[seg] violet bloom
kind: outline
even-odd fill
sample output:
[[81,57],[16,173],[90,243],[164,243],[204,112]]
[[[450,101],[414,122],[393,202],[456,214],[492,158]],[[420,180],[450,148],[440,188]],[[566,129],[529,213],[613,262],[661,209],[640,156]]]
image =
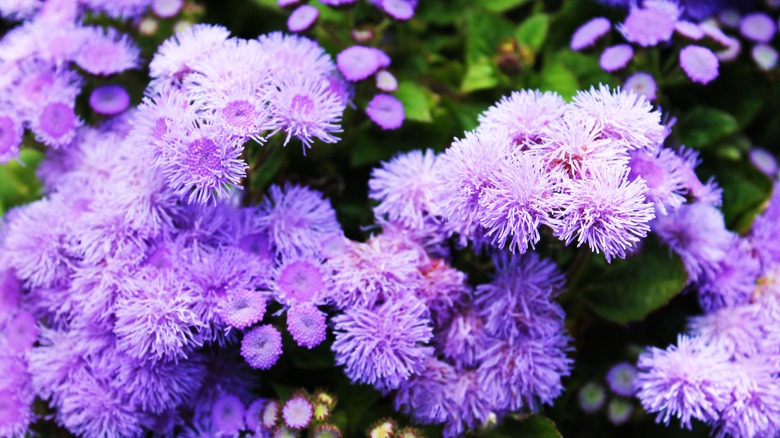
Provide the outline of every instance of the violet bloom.
[[308,303],[293,305],[287,313],[287,326],[290,334],[298,345],[310,349],[318,345],[324,341],[326,337],[326,315],[313,305]]
[[305,31],[314,25],[319,16],[319,11],[316,7],[309,5],[303,5],[294,10],[289,18],[287,23],[288,29],[292,32],[301,32]]
[[390,221],[399,223],[413,228],[422,229],[425,217],[436,214],[433,191],[437,182],[435,172],[436,156],[433,150],[428,149],[424,152],[416,150],[397,156],[390,161],[382,163],[382,167],[373,170],[369,182],[369,197],[381,202],[374,209],[376,216],[386,216]]
[[602,69],[608,72],[614,72],[627,66],[634,54],[633,48],[627,44],[619,44],[605,49],[600,58],[599,62]]
[[165,19],[174,17],[179,13],[183,6],[184,2],[183,0],[152,0],[152,10],[154,14],[161,18]]
[[759,260],[754,254],[748,242],[739,238],[735,238],[729,247],[724,258],[720,260],[719,264],[713,272],[707,273],[699,283],[699,301],[703,309],[708,312],[749,302],[753,295],[760,272],[761,265]]
[[389,59],[384,52],[376,48],[356,45],[348,48],[341,52],[337,57],[337,65],[339,70],[346,79],[354,82],[366,79],[374,74],[381,68],[389,66]]
[[731,307],[726,307],[714,310],[710,313],[692,318],[689,324],[690,335],[699,337],[701,342],[724,353],[732,360],[737,360],[757,355],[763,351],[763,342],[767,337],[767,333],[771,331],[769,325],[775,322],[765,316],[766,308],[759,303],[745,304],[739,303]]
[[345,104],[339,96],[330,91],[330,84],[327,80],[313,75],[298,72],[288,75],[277,75],[272,81],[265,96],[268,106],[271,127],[274,131],[270,135],[280,131],[286,133],[285,146],[293,135],[302,142],[305,148],[310,147],[314,137],[326,143],[335,143],[339,139],[333,135],[342,131],[340,124],[342,115],[345,109]]
[[751,51],[751,56],[761,70],[768,71],[774,69],[778,63],[778,53],[776,49],[768,45],[760,44],[753,47]]
[[728,364],[728,356],[720,350],[703,344],[698,338],[691,338],[680,335],[676,346],[672,345],[665,350],[653,347],[639,357],[638,365],[639,373],[636,381],[637,395],[646,411],[658,414],[656,421],[668,424],[672,416],[679,418],[683,427],[690,428],[692,418],[707,422],[716,421],[719,417],[719,413],[726,405],[730,398],[729,382],[731,375]]
[[570,48],[575,51],[584,49],[593,46],[596,41],[608,33],[611,27],[611,23],[607,18],[601,17],[596,17],[587,22],[577,29],[571,38]]
[[228,40],[230,33],[227,29],[221,26],[202,24],[196,24],[178,33],[161,44],[151,61],[149,65],[151,78],[158,78],[164,77],[169,79],[180,78],[191,71],[191,67],[198,61],[206,58]]
[[395,389],[404,381],[423,370],[427,361],[433,355],[433,348],[426,345],[433,336],[430,321],[426,315],[427,309],[422,302],[411,296],[388,301],[373,309],[351,308],[333,318],[335,338],[332,348],[335,354],[337,364],[345,366],[345,373],[353,382],[370,384],[381,390]]
[[63,147],[69,144],[74,138],[76,134],[76,129],[83,123],[76,114],[72,104],[61,100],[55,100],[47,102],[33,118],[31,122],[31,128],[37,140],[55,149]]
[[291,306],[304,303],[319,304],[326,298],[325,270],[320,261],[314,258],[300,257],[285,257],[274,271],[272,289],[275,299],[284,305]]
[[680,53],[679,63],[685,73],[692,81],[703,84],[707,84],[719,76],[719,64],[717,56],[709,49],[704,47],[691,45],[683,49]]
[[100,29],[100,28],[87,27],[82,29],[83,33],[84,44],[78,52],[74,61],[87,72],[97,75],[110,75],[137,67],[139,63],[140,50],[128,36],[118,34],[115,29],[111,28]]
[[404,21],[411,19],[414,15],[417,4],[417,0],[378,0],[379,5],[385,13],[395,20]]
[[511,138],[515,146],[519,148],[524,147],[526,143],[532,144],[539,143],[543,128],[557,120],[565,110],[565,102],[556,92],[541,92],[537,90],[522,90],[513,92],[508,96],[502,97],[500,101],[493,105],[479,116],[479,132],[494,130],[504,132]]
[[405,119],[405,114],[402,102],[393,96],[385,94],[376,94],[368,104],[366,108],[366,114],[372,121],[385,130],[393,130],[401,127]]
[[392,93],[396,91],[398,87],[398,82],[396,78],[389,71],[385,70],[380,70],[375,77],[377,90],[378,89],[383,92],[388,93]]
[[19,118],[6,114],[0,114],[0,164],[5,163],[18,156],[19,152],[19,148],[22,142],[22,137],[24,129]]
[[104,115],[115,115],[124,111],[129,107],[130,101],[130,97],[124,87],[117,85],[106,85],[94,89],[91,94],[89,100],[90,106],[98,113]]
[[282,353],[282,344],[281,333],[269,323],[252,329],[245,334],[241,344],[241,354],[252,368],[265,370],[271,368],[277,361]]
[[733,234],[726,229],[722,213],[714,207],[700,203],[684,205],[671,214],[659,216],[653,225],[653,229],[668,246],[681,257],[691,282],[706,274],[710,275],[716,273],[721,262],[725,258],[734,238]]
[[646,47],[654,46],[662,42],[670,40],[674,31],[674,27],[676,18],[660,8],[645,7],[632,7],[630,12],[626,19],[622,24],[618,26],[618,29],[629,42],[637,43],[641,46]]
[[223,394],[215,402],[212,409],[212,420],[217,430],[222,433],[227,434],[236,434],[244,428],[244,419],[245,407],[239,398],[232,394]]
[[634,384],[637,374],[637,369],[632,365],[626,362],[622,362],[612,367],[608,372],[606,378],[607,381],[611,390],[620,396],[629,397],[633,396],[635,392]]
[[562,203],[564,207],[560,214],[561,226],[554,234],[568,244],[576,239],[578,247],[585,243],[596,253],[603,252],[608,263],[615,257],[624,258],[650,230],[649,223],[655,216],[652,203],[646,201],[647,186],[644,180],[638,179],[631,181],[627,178],[628,169],[612,165],[591,168],[590,178],[571,181]]
[[218,313],[225,322],[230,326],[239,329],[244,329],[262,320],[265,314],[266,308],[266,302],[261,293],[250,290],[243,289],[238,291],[230,291],[224,299],[219,304]]
[[282,417],[286,426],[295,429],[302,429],[308,426],[312,419],[313,415],[313,407],[310,401],[305,397],[301,395],[296,395],[285,403],[282,409]]
[[742,17],[739,26],[741,34],[750,40],[759,43],[769,43],[772,39],[777,31],[777,26],[774,19],[765,13],[757,12]]
[[685,201],[684,195],[686,191],[683,181],[683,177],[679,167],[679,159],[671,149],[661,148],[656,152],[636,151],[631,154],[630,169],[628,176],[629,180],[640,178],[644,180],[647,186],[646,198],[653,203],[658,211],[662,214],[666,214],[679,208]]
[[648,101],[652,101],[656,99],[657,87],[655,80],[651,74],[643,72],[637,72],[628,77],[623,85],[623,89],[638,95],[644,96]]
[[750,150],[749,155],[750,162],[759,170],[770,178],[774,179],[777,175],[780,168],[776,159],[770,151],[759,147],[755,147]]

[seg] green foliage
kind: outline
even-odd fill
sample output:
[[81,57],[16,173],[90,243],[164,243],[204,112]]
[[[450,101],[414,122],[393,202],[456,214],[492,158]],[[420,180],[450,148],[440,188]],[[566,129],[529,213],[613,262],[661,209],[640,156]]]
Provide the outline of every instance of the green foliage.
[[683,115],[680,119],[678,128],[681,143],[694,148],[702,148],[713,145],[717,142],[734,133],[738,130],[738,123],[735,117],[726,112],[713,108],[697,106]]
[[35,174],[37,167],[44,155],[36,149],[26,148],[21,151],[19,160],[15,160],[0,167],[0,215],[12,207],[28,203],[39,198],[41,193],[41,185]]
[[483,435],[486,438],[562,438],[561,434],[552,420],[542,415],[529,415],[528,417],[516,419],[512,418],[507,418],[501,426]]

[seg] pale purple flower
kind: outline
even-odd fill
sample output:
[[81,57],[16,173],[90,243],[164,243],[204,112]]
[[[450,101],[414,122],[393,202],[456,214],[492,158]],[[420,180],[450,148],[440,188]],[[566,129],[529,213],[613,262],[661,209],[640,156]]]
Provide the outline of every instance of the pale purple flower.
[[59,100],[52,100],[41,107],[40,111],[35,115],[31,122],[31,128],[36,137],[36,139],[55,149],[67,146],[74,138],[76,134],[76,129],[83,123],[76,114],[72,103]]
[[286,134],[285,146],[294,135],[303,143],[304,149],[311,146],[313,139],[318,139],[325,143],[335,143],[339,139],[333,135],[342,131],[340,124],[342,115],[345,109],[345,103],[339,96],[330,91],[330,83],[325,79],[308,73],[297,72],[289,74],[280,74],[274,77],[270,86],[266,88],[265,98],[268,103],[269,119],[270,127],[273,131],[270,136],[280,131]]
[[780,431],[780,387],[777,376],[777,361],[767,356],[760,355],[751,358],[737,361],[733,363],[726,381],[732,388],[730,400],[715,423],[720,429],[724,435],[745,437],[776,436]]
[[398,87],[398,82],[396,78],[389,71],[385,70],[380,70],[375,77],[377,90],[378,89],[383,92],[388,93],[392,93],[396,91]]
[[578,28],[573,35],[571,39],[570,48],[573,50],[581,50],[593,46],[595,42],[608,33],[611,27],[611,23],[607,18],[601,17],[595,17]]
[[337,57],[337,65],[339,70],[346,79],[353,82],[366,79],[376,73],[380,68],[387,67],[389,64],[387,55],[379,49],[365,46],[356,45],[343,50]]
[[646,199],[652,202],[661,214],[666,214],[677,209],[686,201],[684,196],[686,189],[683,183],[683,176],[680,170],[678,156],[669,148],[660,148],[656,152],[636,151],[631,153],[630,170],[628,176],[629,180],[640,178],[644,180],[647,186]]
[[697,337],[705,344],[721,351],[731,359],[740,359],[761,353],[763,340],[767,337],[768,328],[764,325],[765,319],[762,314],[767,310],[760,304],[746,304],[738,303],[733,306],[713,310],[712,313],[694,317],[690,320],[689,327],[690,334]]
[[706,36],[704,32],[698,24],[683,20],[675,23],[675,31],[682,36],[691,40],[699,40]]
[[679,418],[683,427],[691,428],[691,418],[706,422],[715,421],[720,417],[719,413],[726,406],[730,399],[729,380],[732,376],[728,364],[728,355],[719,349],[707,346],[701,340],[680,335],[676,346],[670,346],[665,350],[653,347],[641,355],[638,362],[639,375],[636,380],[637,396],[646,410],[651,413],[658,413],[656,421],[668,424],[672,417]]
[[244,329],[262,320],[265,314],[266,308],[266,303],[265,299],[261,293],[245,289],[235,291],[229,291],[226,296],[219,304],[219,308],[218,312],[223,321],[232,327],[239,329]]
[[287,326],[289,332],[297,344],[310,349],[318,345],[324,341],[326,336],[326,315],[310,303],[295,304],[287,313]]
[[556,92],[546,92],[521,90],[504,97],[479,116],[479,132],[495,130],[506,133],[511,139],[516,147],[522,147],[527,143],[538,143],[543,129],[548,125],[555,122],[563,113],[565,106],[565,102]]
[[695,281],[703,275],[716,273],[721,261],[725,258],[734,238],[733,234],[726,229],[722,213],[713,206],[700,203],[684,204],[672,214],[658,216],[653,225],[653,229],[665,244],[680,256],[688,273],[689,281]]
[[699,283],[699,301],[703,309],[709,312],[725,307],[748,303],[753,295],[761,268],[760,260],[754,255],[748,242],[736,237],[729,246],[724,257],[720,261],[716,269],[712,272],[707,273]]
[[755,12],[742,17],[739,25],[740,33],[749,40],[759,43],[769,43],[772,39],[777,31],[777,25],[774,19],[765,13],[759,12]]
[[273,325],[266,324],[252,329],[245,334],[241,344],[241,354],[252,368],[265,370],[271,368],[277,361],[282,353],[282,343],[281,334]]
[[385,94],[377,94],[371,100],[366,108],[366,113],[370,119],[384,130],[393,130],[401,127],[405,119],[405,112],[402,102],[393,96]]
[[683,49],[680,53],[679,63],[685,73],[692,81],[703,84],[707,84],[719,76],[719,64],[717,56],[709,49],[704,47],[691,45]]
[[315,24],[319,15],[319,11],[316,7],[309,5],[302,5],[293,11],[287,22],[288,29],[292,32],[301,32],[305,31]]
[[383,163],[381,167],[373,170],[369,182],[369,196],[380,202],[374,209],[376,216],[385,216],[388,220],[414,228],[421,229],[427,216],[436,214],[436,206],[434,200],[434,191],[437,181],[435,172],[436,156],[432,149],[424,151],[415,150],[395,157],[391,161]]
[[623,85],[623,89],[638,95],[644,96],[648,101],[652,101],[656,99],[657,91],[657,85],[652,75],[645,72],[637,72],[628,77]]
[[149,65],[151,78],[166,78],[170,79],[179,78],[190,72],[191,66],[198,61],[206,58],[228,40],[230,32],[222,26],[203,24],[196,24],[178,33],[161,44]]
[[751,163],[759,170],[766,175],[774,179],[777,175],[780,168],[776,159],[770,151],[759,147],[753,147],[748,154]]
[[676,19],[671,16],[665,11],[658,8],[641,7],[632,7],[630,12],[626,19],[622,24],[618,25],[618,29],[629,42],[632,42],[644,47],[654,46],[662,42],[670,40],[674,31]]
[[411,19],[414,15],[417,4],[417,0],[379,0],[379,4],[383,11],[393,19],[403,21]]
[[629,397],[633,396],[635,392],[634,384],[637,374],[637,368],[627,362],[623,362],[613,366],[608,372],[606,376],[607,381],[611,390],[620,396]]
[[96,75],[109,75],[121,72],[128,69],[136,68],[139,64],[140,50],[128,36],[118,34],[115,29],[111,28],[102,29],[93,27],[82,28],[84,43],[76,55],[74,60],[83,70]]
[[653,150],[664,141],[667,135],[667,129],[661,122],[661,113],[657,110],[643,96],[617,89],[613,89],[601,84],[598,89],[592,87],[589,91],[579,91],[573,100],[574,112],[595,118],[602,126],[602,132],[608,138],[621,143],[629,150],[642,148]]
[[778,53],[776,49],[766,44],[760,44],[753,47],[751,51],[751,55],[753,59],[761,70],[768,71],[774,69],[778,63]]
[[22,142],[22,137],[24,130],[20,119],[10,114],[0,114],[0,163],[6,163],[12,159],[17,157],[19,153],[19,148]]
[[325,279],[326,272],[320,261],[316,258],[304,257],[283,257],[282,262],[274,269],[272,288],[275,300],[288,306],[307,303],[317,304],[322,302],[326,297],[327,290]]
[[299,395],[293,397],[285,403],[282,409],[282,417],[286,426],[295,429],[302,429],[308,426],[312,419],[313,415],[313,407],[311,403],[306,397]]
[[152,10],[154,14],[161,18],[165,19],[174,17],[179,13],[183,6],[184,2],[183,0],[152,0]]
[[423,370],[427,361],[433,355],[433,348],[426,345],[433,336],[430,320],[426,317],[427,309],[422,302],[411,296],[400,299],[390,300],[372,309],[368,309],[353,307],[332,318],[334,326],[335,341],[332,346],[337,365],[344,366],[345,373],[353,382],[370,384],[381,390],[395,389],[404,381]]
[[318,43],[310,39],[296,35],[288,35],[281,32],[273,32],[257,38],[260,44],[259,50],[272,76],[280,74],[294,74],[309,77],[313,80],[325,77],[333,73],[335,69],[332,59]]
[[89,103],[93,110],[100,114],[107,115],[115,115],[124,111],[129,107],[130,101],[130,97],[125,88],[119,85],[106,85],[94,89],[90,95]]
[[571,181],[568,185],[566,193],[562,197],[561,226],[553,233],[568,244],[576,240],[578,247],[585,243],[596,253],[603,252],[608,263],[615,257],[624,258],[650,231],[649,223],[655,216],[652,203],[646,200],[647,185],[643,179],[628,180],[628,169],[610,164],[592,168],[587,178]]
[[600,58],[599,63],[602,69],[608,72],[614,72],[623,68],[626,67],[633,57],[634,53],[633,48],[628,44],[621,44],[612,46],[605,49]]
[[212,409],[212,420],[217,430],[222,433],[227,434],[236,434],[244,428],[244,420],[245,408],[242,402],[236,395],[230,394],[222,394],[215,402]]

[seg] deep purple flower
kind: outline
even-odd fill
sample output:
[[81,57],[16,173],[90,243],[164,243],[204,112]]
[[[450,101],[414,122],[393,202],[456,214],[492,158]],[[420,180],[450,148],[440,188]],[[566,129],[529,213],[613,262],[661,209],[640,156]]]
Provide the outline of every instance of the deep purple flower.
[[393,130],[401,127],[405,119],[405,112],[402,102],[393,96],[385,94],[377,94],[371,100],[366,108],[366,113],[370,119],[384,130]]
[[353,382],[370,384],[381,390],[395,389],[404,381],[423,370],[427,361],[433,355],[433,348],[426,345],[433,336],[430,321],[426,316],[427,310],[422,302],[408,295],[406,298],[391,300],[373,309],[351,308],[333,318],[335,338],[332,349],[335,354],[337,364],[345,366],[345,373]]
[[324,341],[326,336],[326,315],[313,305],[308,303],[294,305],[287,313],[287,326],[289,332],[297,344],[310,349],[318,345]]
[[313,408],[311,402],[305,397],[301,395],[296,395],[285,403],[282,409],[282,417],[286,426],[295,429],[302,429],[308,426],[312,419],[313,413]]
[[607,18],[601,17],[596,17],[587,22],[576,30],[571,39],[570,48],[573,50],[581,50],[590,47],[595,44],[596,41],[608,33],[611,27],[611,23]]
[[644,180],[647,186],[646,199],[653,202],[658,211],[663,215],[678,209],[685,201],[684,196],[686,189],[683,183],[682,173],[680,170],[678,157],[671,149],[661,148],[655,152],[637,151],[631,153],[630,170],[628,176],[629,180],[640,178]]
[[388,220],[419,229],[423,227],[425,216],[436,214],[436,207],[433,199],[435,186],[437,182],[435,173],[436,155],[431,149],[424,151],[415,150],[395,157],[391,161],[382,163],[382,167],[373,170],[369,182],[369,197],[381,202],[374,209],[376,216],[386,216]]
[[271,368],[277,361],[282,353],[281,333],[272,325],[266,324],[252,329],[245,334],[241,344],[241,354],[252,368],[261,369],[265,370]]
[[244,428],[244,418],[245,408],[242,402],[237,396],[230,394],[223,394],[215,402],[212,409],[212,419],[217,430],[225,434],[236,434]]
[[130,103],[130,97],[124,87],[117,85],[107,85],[96,88],[92,92],[89,101],[90,105],[97,113],[105,115],[115,115],[120,113],[127,109]]
[[633,57],[634,53],[633,48],[627,44],[621,44],[612,46],[605,49],[600,58],[599,62],[602,69],[608,72],[614,72],[623,68],[626,67]]
[[378,0],[378,2],[383,11],[393,19],[403,21],[411,19],[414,15],[417,4],[417,0]]
[[641,355],[638,362],[639,374],[636,381],[637,395],[645,409],[651,413],[658,413],[657,422],[669,423],[670,417],[678,417],[683,427],[691,428],[691,417],[705,422],[716,421],[719,417],[719,413],[729,401],[730,397],[729,385],[730,373],[727,354],[719,349],[707,346],[698,339],[680,335],[676,346],[671,346],[665,350],[653,347]]
[[709,49],[704,47],[691,45],[685,48],[681,51],[679,60],[681,68],[691,80],[703,84],[707,84],[719,76],[719,64],[717,56]]
[[33,314],[24,310],[18,310],[16,314],[8,320],[4,326],[5,348],[12,353],[17,353],[22,354],[29,350],[37,340],[38,334],[38,329],[36,325],[37,321]]
[[90,27],[82,28],[84,44],[76,55],[75,62],[87,72],[97,75],[110,75],[137,67],[139,62],[140,50],[128,36],[118,34],[114,28],[99,28]]

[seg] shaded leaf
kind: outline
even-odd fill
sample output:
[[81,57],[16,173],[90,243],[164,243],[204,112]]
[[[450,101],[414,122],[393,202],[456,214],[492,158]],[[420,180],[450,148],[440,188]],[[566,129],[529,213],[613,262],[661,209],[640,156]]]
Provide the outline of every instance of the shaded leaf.
[[521,45],[525,45],[530,47],[537,53],[544,43],[548,33],[550,22],[549,16],[542,14],[538,15],[533,15],[519,26],[515,34],[516,38]]
[[576,76],[567,68],[563,64],[555,63],[548,63],[542,70],[539,76],[538,88],[542,91],[554,91],[561,95],[565,100],[576,94],[579,89],[579,83]]
[[680,119],[678,129],[681,144],[696,148],[702,148],[713,144],[738,130],[738,121],[731,115],[715,108],[699,106],[684,114]]
[[480,64],[474,64],[469,66],[461,84],[461,91],[464,93],[469,93],[474,91],[493,88],[499,85],[500,81],[499,73],[495,65],[489,62],[487,62]]
[[4,212],[8,208],[30,202],[39,198],[41,193],[41,184],[35,174],[37,167],[43,156],[42,152],[32,149],[26,148],[21,150],[19,160],[14,160],[4,165],[0,166],[0,212]]
[[602,275],[593,280],[592,284],[584,288],[581,293],[583,299],[593,311],[606,319],[621,324],[644,319],[647,315],[665,305],[684,288],[687,280],[687,274],[680,258],[664,247],[654,238],[647,238],[639,253],[625,260],[615,260]]
[[542,415],[531,415],[519,420],[511,418],[507,418],[499,427],[481,435],[487,438],[525,438],[562,438],[561,434],[552,420]]
[[431,105],[433,97],[430,91],[424,87],[408,81],[401,81],[394,95],[403,103],[406,119],[420,122],[429,123],[433,121],[431,114]]
[[483,7],[488,10],[494,12],[501,13],[520,6],[528,2],[530,0],[492,0],[484,2]]
[[750,164],[743,161],[731,161],[721,162],[714,166],[711,160],[708,165],[712,170],[718,184],[723,190],[723,211],[726,224],[731,228],[742,233],[747,232],[750,228],[755,217],[764,207],[765,203],[771,195],[773,184],[771,179]]

